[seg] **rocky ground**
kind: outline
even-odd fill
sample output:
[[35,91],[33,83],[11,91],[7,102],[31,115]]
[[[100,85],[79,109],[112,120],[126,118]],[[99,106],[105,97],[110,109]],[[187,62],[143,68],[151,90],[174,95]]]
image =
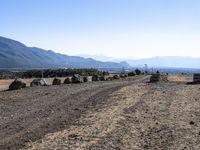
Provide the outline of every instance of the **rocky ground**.
[[200,85],[188,85],[183,81],[176,82],[174,77],[172,82],[160,82],[155,84],[147,83],[148,77],[141,76],[126,80],[118,80],[110,82],[101,82],[72,85],[66,85],[37,88],[29,88],[17,91],[0,92],[0,149],[42,149],[46,150],[53,149],[64,149],[68,150],[78,149],[82,150],[87,149],[104,150],[109,149],[158,150],[180,150],[184,149],[193,150],[200,150]]

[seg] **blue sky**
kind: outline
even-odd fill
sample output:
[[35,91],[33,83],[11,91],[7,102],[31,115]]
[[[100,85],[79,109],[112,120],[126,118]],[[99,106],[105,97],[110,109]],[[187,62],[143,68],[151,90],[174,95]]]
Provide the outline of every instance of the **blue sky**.
[[200,0],[0,0],[0,17],[1,21],[0,26],[0,35],[6,37],[15,39],[24,43],[29,46],[36,46],[41,48],[54,50],[54,51],[71,55],[85,54],[98,55],[103,55],[115,57],[123,57],[144,58],[158,56],[189,56],[200,57]]

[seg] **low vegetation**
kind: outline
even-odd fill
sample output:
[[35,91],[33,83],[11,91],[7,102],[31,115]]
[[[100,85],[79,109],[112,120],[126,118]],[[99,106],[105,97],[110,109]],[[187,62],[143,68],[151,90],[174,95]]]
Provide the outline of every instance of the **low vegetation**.
[[43,69],[45,70],[38,69],[34,69],[36,70],[19,71],[1,71],[0,74],[0,79],[7,79],[24,78],[40,78],[45,77],[43,78],[58,77],[62,77],[73,76],[74,74],[78,74],[84,76],[102,75],[108,75],[108,72],[99,71],[96,69]]

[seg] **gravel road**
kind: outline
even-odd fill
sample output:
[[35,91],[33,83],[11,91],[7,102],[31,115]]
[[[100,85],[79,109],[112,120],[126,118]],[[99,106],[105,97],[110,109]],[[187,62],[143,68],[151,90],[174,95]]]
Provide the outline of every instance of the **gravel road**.
[[41,87],[28,88],[20,90],[14,91],[8,91],[0,92],[0,149],[4,150],[11,149],[19,149],[23,148],[28,145],[28,147],[32,143],[42,138],[46,135],[50,133],[55,133],[74,126],[82,126],[82,124],[78,122],[83,115],[97,106],[102,106],[108,101],[111,96],[113,92],[117,91],[122,88],[132,84],[140,83],[146,81],[148,77],[144,76],[139,76],[141,77],[136,77],[127,79],[104,82],[95,82],[79,84],[57,86]]
[[90,106],[90,109],[86,110],[74,124],[64,130],[48,134],[41,139],[26,145],[25,149],[36,150],[40,149],[44,150],[58,149],[71,150],[149,150],[200,150],[200,85],[188,85],[183,82],[172,82],[161,82],[156,84],[152,84],[139,82],[118,88],[106,94],[106,99],[100,100],[105,95],[99,94],[99,98],[95,98],[95,96],[91,99],[95,99],[100,102]]

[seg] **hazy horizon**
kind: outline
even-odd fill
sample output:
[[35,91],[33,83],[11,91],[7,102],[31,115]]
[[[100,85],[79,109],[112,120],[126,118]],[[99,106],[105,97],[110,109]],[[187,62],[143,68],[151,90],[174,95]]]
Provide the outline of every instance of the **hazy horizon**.
[[139,1],[135,0],[103,0],[99,1],[95,0],[87,0],[83,1],[79,0],[68,1],[64,0],[55,1],[51,0],[45,0],[41,1],[37,0],[20,0],[16,1],[10,0],[0,2],[0,17],[3,20],[0,25],[0,30],[1,36],[17,40],[29,46],[35,46],[45,49],[49,49],[59,53],[70,55],[78,55],[82,54],[93,55],[103,55],[108,57],[121,58],[131,57],[135,59],[148,58],[166,56],[183,56],[200,57],[200,42],[200,26],[200,11],[199,9],[200,1],[196,0],[170,0],[166,1],[162,0],[151,0],[153,1],[143,0]]

